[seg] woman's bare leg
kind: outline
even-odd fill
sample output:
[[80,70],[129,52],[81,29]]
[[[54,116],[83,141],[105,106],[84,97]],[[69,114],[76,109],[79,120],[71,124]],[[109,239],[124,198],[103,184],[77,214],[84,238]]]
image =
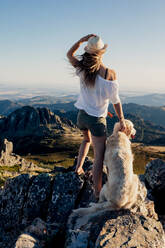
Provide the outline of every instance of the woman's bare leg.
[[83,130],[83,140],[80,146],[79,152],[77,160],[77,163],[75,171],[78,174],[80,174],[84,172],[82,168],[82,167],[84,163],[85,158],[87,155],[90,147],[91,141],[91,135],[89,130],[85,130],[84,132]]
[[95,195],[97,197],[99,197],[99,194],[102,187],[102,175],[103,163],[105,150],[105,146],[106,136],[98,137],[92,135],[92,140],[94,151],[94,161],[92,173],[93,175],[93,180]]

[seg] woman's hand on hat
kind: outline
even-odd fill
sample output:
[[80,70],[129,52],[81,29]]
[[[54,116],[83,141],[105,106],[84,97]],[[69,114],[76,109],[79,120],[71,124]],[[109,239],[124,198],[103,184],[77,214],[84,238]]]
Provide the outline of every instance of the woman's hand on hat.
[[88,39],[94,36],[97,36],[94,34],[90,34],[88,35],[87,35],[81,38],[80,41],[80,42],[84,42],[88,41]]

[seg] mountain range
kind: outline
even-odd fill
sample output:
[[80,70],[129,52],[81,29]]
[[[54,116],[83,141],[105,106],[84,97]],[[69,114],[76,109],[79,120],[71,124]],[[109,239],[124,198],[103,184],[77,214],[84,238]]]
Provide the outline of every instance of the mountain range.
[[[71,111],[67,111],[55,110],[53,112],[47,108],[37,108],[30,106],[24,106],[14,111],[7,116],[1,116],[0,121],[0,135],[1,139],[6,138],[14,143],[14,152],[18,153],[22,153],[26,154],[31,153],[54,152],[59,150],[60,151],[68,149],[74,150],[71,144],[73,139],[80,140],[81,134],[77,127],[76,129],[77,110]],[[137,131],[136,135],[135,142],[140,142],[149,145],[165,145],[165,126],[157,125],[152,122],[145,120],[139,116],[135,114],[135,108],[138,105],[131,104],[131,107],[128,103],[128,109],[134,106],[134,114],[130,113],[125,113],[125,118],[131,120],[134,124]],[[114,124],[118,121],[118,119],[115,114],[112,119],[108,118],[107,119],[108,134],[110,135],[112,132]]]
[[154,93],[152,94],[148,94],[136,96],[126,96],[121,94],[121,99],[123,103],[134,103],[142,105],[153,106],[157,107],[160,106],[165,106],[165,94],[160,94]]
[[[64,140],[67,139],[65,135],[66,133],[75,134],[75,137],[80,134],[79,130],[76,128],[77,110],[74,106],[76,95],[66,95],[68,96],[58,97],[44,96],[42,97],[38,96],[30,98],[18,100],[19,101],[1,100],[0,103],[0,137],[9,139],[13,142],[16,152],[31,153],[46,151],[54,151],[55,149],[66,149]],[[123,104],[123,110],[126,119],[132,120],[137,131],[135,142],[140,142],[149,145],[165,145],[165,106],[149,106],[133,103]],[[114,111],[112,104],[109,105],[109,110],[113,115],[113,119],[107,118],[108,133],[111,134],[114,124],[118,120]],[[161,99],[160,94],[158,99]]]
[[[61,97],[56,97],[56,101],[54,97],[39,97],[39,96],[28,99],[25,99],[15,102],[8,100],[1,100],[0,103],[0,115],[2,115],[6,116],[13,112],[13,111],[26,105],[32,106],[36,108],[38,107],[40,108],[45,107],[49,109],[53,112],[57,111],[58,110],[64,113],[68,112],[69,111],[76,111],[76,109],[74,106],[75,100],[73,101],[75,97],[75,95],[68,95],[68,96],[60,98]],[[123,104],[123,110],[125,114],[132,114],[147,121],[149,121],[154,124],[162,126],[165,126],[165,106],[149,106],[138,104],[133,103],[129,103],[127,104]],[[113,106],[109,104],[109,110],[110,112],[114,112]],[[165,94],[164,97],[165,99]]]
[[31,106],[24,106],[11,113],[7,116],[0,117],[0,139],[8,138],[7,139],[13,142],[14,146],[14,152],[23,153],[35,153],[44,151],[44,152],[56,149],[57,151],[57,139],[60,144],[60,138],[65,136],[65,134],[72,133],[78,133],[79,131],[73,123],[69,120],[65,118],[56,115],[47,108],[35,108]]

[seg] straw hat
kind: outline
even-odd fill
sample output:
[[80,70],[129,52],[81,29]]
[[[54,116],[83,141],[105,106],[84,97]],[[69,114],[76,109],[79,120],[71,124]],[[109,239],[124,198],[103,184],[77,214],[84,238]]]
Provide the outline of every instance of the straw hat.
[[108,45],[103,43],[102,39],[98,36],[93,36],[89,38],[88,41],[87,45],[84,49],[86,52],[91,54],[96,53],[103,53],[105,52]]

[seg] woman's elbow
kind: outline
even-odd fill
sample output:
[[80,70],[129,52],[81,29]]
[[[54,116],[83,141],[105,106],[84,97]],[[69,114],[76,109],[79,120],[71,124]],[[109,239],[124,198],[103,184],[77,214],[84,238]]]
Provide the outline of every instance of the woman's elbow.
[[66,55],[69,60],[70,56],[69,50]]
[[73,53],[70,51],[68,51],[67,54],[66,54],[68,59],[71,59],[73,57]]

